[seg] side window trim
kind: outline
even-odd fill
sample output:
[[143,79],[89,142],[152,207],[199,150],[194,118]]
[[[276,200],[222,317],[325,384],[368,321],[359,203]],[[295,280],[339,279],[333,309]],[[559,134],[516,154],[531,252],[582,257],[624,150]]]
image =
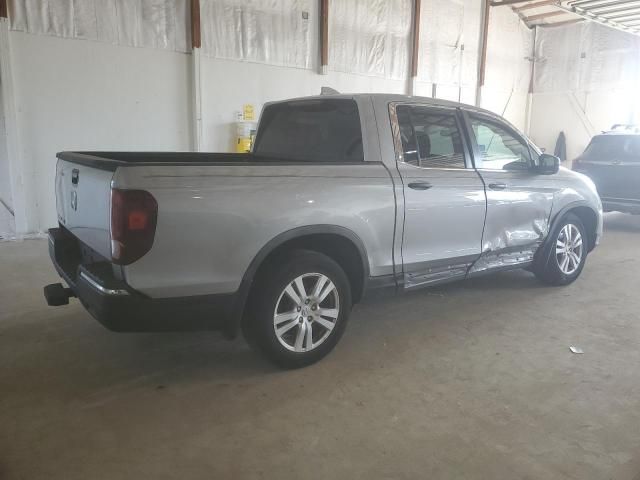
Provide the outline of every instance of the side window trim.
[[[402,163],[411,167],[426,170],[462,171],[475,169],[473,158],[471,151],[472,144],[467,139],[465,122],[461,117],[461,112],[459,107],[450,107],[438,105],[431,105],[427,103],[409,102],[391,102],[389,105],[389,115],[391,123],[394,148],[396,159],[396,163]],[[447,112],[454,116],[455,122],[460,134],[460,138],[462,143],[465,168],[449,167],[433,167],[417,166],[404,161],[404,153],[400,133],[400,128],[396,108],[397,106],[423,107],[436,112]],[[411,127],[415,138],[415,130],[412,122]]]
[[494,117],[481,112],[474,112],[461,107],[461,113],[463,117],[465,126],[465,130],[468,136],[468,140],[470,143],[470,150],[472,153],[474,168],[481,171],[483,170],[497,172],[514,172],[512,170],[485,168],[482,164],[482,156],[478,148],[478,144],[471,123],[471,115],[487,122],[497,124],[521,143],[526,146],[529,156],[530,167],[534,167],[534,163],[531,146],[529,141],[507,123],[502,120],[498,117]]

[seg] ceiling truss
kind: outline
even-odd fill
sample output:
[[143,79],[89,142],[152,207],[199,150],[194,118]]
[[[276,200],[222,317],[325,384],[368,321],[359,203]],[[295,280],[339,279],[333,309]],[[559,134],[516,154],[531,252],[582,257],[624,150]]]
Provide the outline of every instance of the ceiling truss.
[[510,6],[522,19],[529,27],[540,26],[557,26],[570,24],[588,20],[634,34],[640,35],[640,0],[495,0],[491,2],[491,6]]

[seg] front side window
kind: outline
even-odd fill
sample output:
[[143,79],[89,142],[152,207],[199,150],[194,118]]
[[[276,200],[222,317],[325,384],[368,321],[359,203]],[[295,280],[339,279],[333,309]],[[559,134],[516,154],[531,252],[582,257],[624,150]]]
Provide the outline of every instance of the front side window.
[[404,157],[404,161],[415,166],[426,168],[465,168],[464,151],[460,133],[455,116],[455,112],[422,106],[398,105],[396,109]]
[[364,160],[361,124],[356,102],[350,99],[320,99],[295,101],[279,103],[268,106],[263,111],[255,146],[254,153],[259,161],[261,156],[266,159],[277,159],[307,162],[359,162]]
[[480,159],[476,163],[476,168],[503,170],[525,170],[530,168],[532,164],[528,145],[519,138],[497,122],[492,120],[485,119],[471,115],[471,125],[480,155]]

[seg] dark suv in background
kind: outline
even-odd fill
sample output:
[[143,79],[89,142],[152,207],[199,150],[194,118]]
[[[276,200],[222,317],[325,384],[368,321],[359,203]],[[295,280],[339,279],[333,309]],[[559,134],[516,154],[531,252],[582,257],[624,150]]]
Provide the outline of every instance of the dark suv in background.
[[573,169],[590,177],[595,184],[602,201],[604,211],[616,211],[635,214],[640,214],[640,132],[636,129],[615,130],[594,136],[585,150],[573,163]]

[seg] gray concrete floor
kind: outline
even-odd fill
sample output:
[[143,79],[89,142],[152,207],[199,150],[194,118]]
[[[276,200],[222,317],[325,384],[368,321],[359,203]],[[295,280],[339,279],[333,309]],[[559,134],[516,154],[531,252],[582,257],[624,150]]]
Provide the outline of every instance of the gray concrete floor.
[[[229,343],[215,334],[116,334],[105,330],[77,304],[49,309],[42,298],[41,285],[58,280],[48,260],[45,240],[0,243],[0,479],[170,479],[259,478],[532,479],[640,479],[640,295],[640,218],[610,213],[607,217],[604,243],[591,256],[580,280],[566,288],[543,287],[527,272],[510,272],[356,307],[349,328],[335,351],[321,363],[302,370],[283,372],[270,367],[239,341]],[[570,344],[584,348],[583,356],[570,353]]]

